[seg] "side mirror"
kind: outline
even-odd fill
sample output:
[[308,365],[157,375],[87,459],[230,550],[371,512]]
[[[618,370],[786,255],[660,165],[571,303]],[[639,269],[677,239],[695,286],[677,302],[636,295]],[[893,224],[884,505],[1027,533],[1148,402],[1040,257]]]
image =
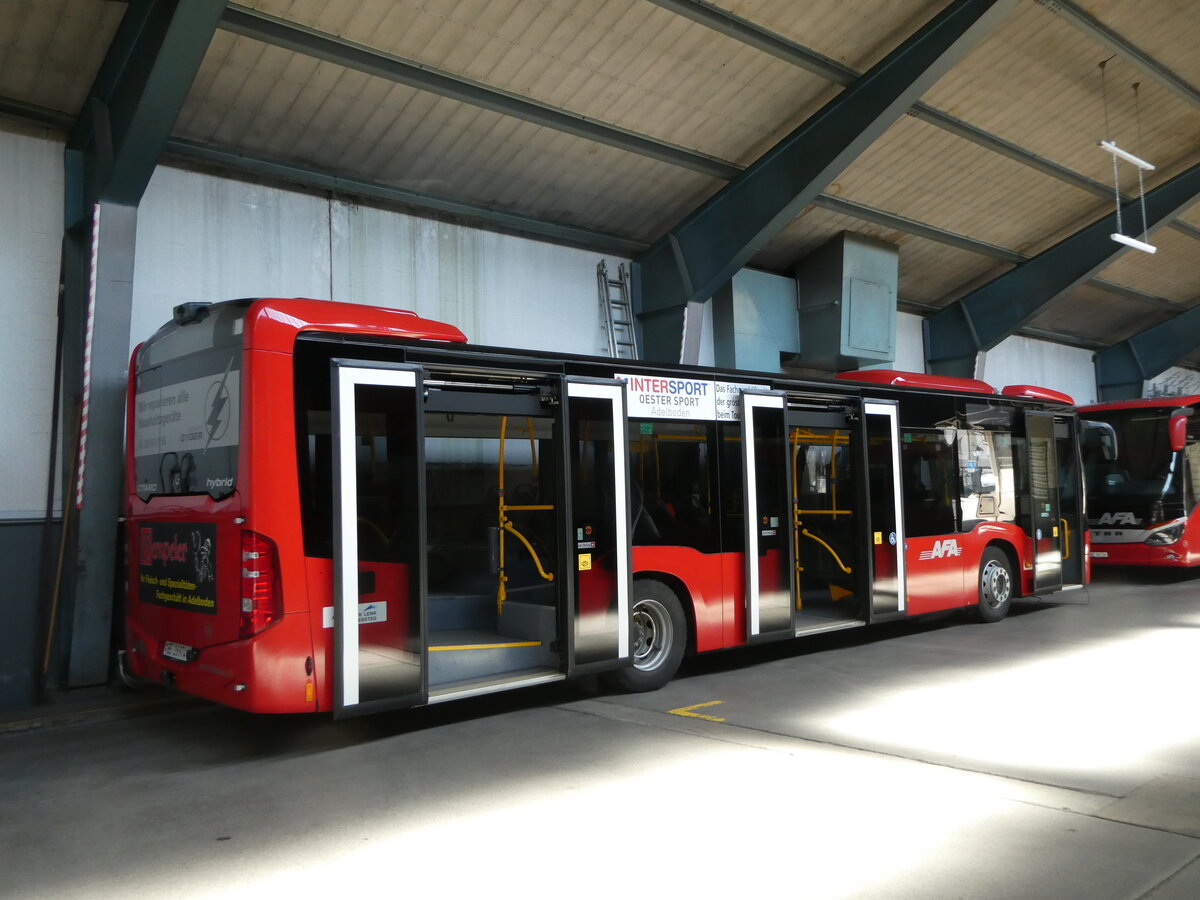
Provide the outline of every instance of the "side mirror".
[[1172,414],[1168,421],[1168,429],[1171,451],[1180,451],[1186,447],[1188,414],[1180,412]]

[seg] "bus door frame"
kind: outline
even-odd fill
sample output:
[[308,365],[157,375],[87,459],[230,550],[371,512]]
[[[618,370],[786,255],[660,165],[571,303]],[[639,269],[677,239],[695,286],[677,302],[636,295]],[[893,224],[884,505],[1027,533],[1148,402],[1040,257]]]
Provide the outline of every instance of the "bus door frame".
[[[1061,501],[1057,468],[1057,449],[1055,423],[1057,413],[1050,411],[1026,409],[1024,415],[1026,442],[1026,475],[1029,487],[1029,510],[1026,524],[1033,549],[1031,559],[1033,570],[1033,593],[1037,594],[1061,590],[1063,586],[1062,549],[1062,536],[1060,532]],[[1035,493],[1034,462],[1034,441],[1044,441],[1048,469],[1047,476],[1048,484],[1046,495],[1040,499]],[[1040,507],[1039,500],[1049,500],[1053,505],[1048,511]]]
[[[632,530],[629,481],[629,439],[626,382],[617,379],[565,376],[561,393],[560,454],[564,476],[560,525],[564,540],[563,570],[569,559],[571,575],[560,587],[564,611],[561,626],[566,648],[566,672],[568,677],[617,668],[622,664],[631,664],[632,630]],[[575,475],[571,458],[573,423],[572,409],[576,400],[607,400],[610,404],[613,433],[612,475],[613,483],[611,515],[614,526],[615,597],[611,598],[614,603],[615,618],[611,624],[616,633],[615,655],[580,662],[578,642],[586,625],[579,611],[581,573],[589,571],[594,558],[592,543],[582,531],[587,526],[576,518]]]
[[372,700],[362,701],[359,647],[359,579],[355,388],[359,386],[390,387],[401,393],[398,399],[411,405],[411,451],[414,455],[415,477],[413,499],[418,549],[426,547],[423,381],[420,366],[370,360],[332,359],[331,364],[332,392],[331,405],[334,454],[334,648],[333,717],[342,718],[419,705],[428,700],[427,573],[423,550],[414,556],[415,576],[409,580],[418,587],[415,603],[410,595],[408,615],[418,618],[415,654],[420,668],[417,689]]
[[[906,555],[906,538],[903,503],[903,484],[901,474],[901,447],[899,431],[899,406],[897,401],[865,397],[862,401],[862,453],[863,471],[862,488],[867,498],[867,557],[870,561],[870,610],[868,619],[871,623],[903,618],[907,615]],[[871,422],[885,419],[890,452],[892,492],[890,497],[876,497],[871,490],[870,448]],[[892,592],[882,589],[879,565],[881,554],[889,555],[888,547],[894,548],[894,602],[890,597]]]
[[[791,473],[787,418],[787,393],[783,391],[744,391],[742,395],[743,488],[745,542],[745,582],[746,636],[748,643],[795,637],[795,592]],[[759,416],[778,416],[783,437],[777,465],[783,476],[781,496],[774,498],[780,513],[776,522],[759,523],[759,474],[755,445]],[[770,549],[775,549],[782,556],[781,565],[788,577],[778,588],[786,594],[787,619],[777,614],[767,624],[762,621],[761,561]]]

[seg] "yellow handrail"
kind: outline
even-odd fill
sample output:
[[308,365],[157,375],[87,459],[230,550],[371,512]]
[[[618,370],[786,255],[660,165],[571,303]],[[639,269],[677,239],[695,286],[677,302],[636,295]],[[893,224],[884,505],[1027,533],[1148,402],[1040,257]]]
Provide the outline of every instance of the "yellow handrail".
[[1068,523],[1065,518],[1059,518],[1063,528],[1063,550],[1061,554],[1061,559],[1066,560],[1070,558],[1070,532]]
[[828,543],[819,537],[813,534],[806,529],[802,529],[800,533],[820,544],[829,552],[840,569],[846,574],[852,574],[852,569],[844,565],[837,553]]
[[[523,544],[528,551],[540,576],[547,581],[553,581],[554,575],[545,571],[535,550],[531,544],[513,525],[507,514],[510,511],[553,510],[555,506],[546,504],[532,505],[508,505],[505,501],[505,446],[508,416],[501,416],[498,461],[498,557],[499,569],[498,574],[497,607],[498,616],[503,613],[503,606],[507,596],[506,586],[507,580],[505,560],[505,533],[511,533]],[[532,420],[527,418],[527,423],[534,460],[536,466],[536,447],[534,443]]]

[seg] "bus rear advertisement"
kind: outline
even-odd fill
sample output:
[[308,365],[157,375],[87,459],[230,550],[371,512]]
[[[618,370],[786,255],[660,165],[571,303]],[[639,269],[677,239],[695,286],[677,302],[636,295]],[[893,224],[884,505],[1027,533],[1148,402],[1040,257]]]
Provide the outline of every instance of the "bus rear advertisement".
[[1016,597],[1055,597],[1086,584],[1089,574],[1079,431],[1069,396],[1024,384],[997,390],[981,381],[873,369],[822,380],[470,345],[459,329],[397,310],[297,298],[187,305],[133,353],[128,402],[124,671],[133,676],[248,711],[361,713],[420,705],[597,673],[618,690],[653,690],[670,680],[685,655],[862,626],[947,610],[967,610],[986,623],[1002,620]]
[[1197,512],[1197,500],[1200,495],[1200,418],[1194,415],[1200,394],[1106,403],[1080,408],[1079,413],[1086,422],[1102,423],[1115,440],[1115,452],[1106,452],[1099,429],[1085,428],[1083,434],[1089,524],[1093,541],[1092,558],[1099,565],[1190,567],[1200,564],[1200,516]]

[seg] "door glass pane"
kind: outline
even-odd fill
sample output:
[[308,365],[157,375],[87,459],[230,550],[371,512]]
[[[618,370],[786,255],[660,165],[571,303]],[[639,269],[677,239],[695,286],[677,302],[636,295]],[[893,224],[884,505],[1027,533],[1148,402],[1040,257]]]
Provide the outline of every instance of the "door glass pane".
[[[421,605],[420,474],[418,466],[416,391],[412,387],[358,383],[353,389],[353,435],[349,443],[352,459],[342,458],[340,489],[353,491],[353,520],[344,514],[351,510],[343,505],[342,529],[352,528],[350,539],[343,533],[338,552],[353,550],[341,562],[342,572],[349,565],[357,574],[356,616],[344,616],[340,628],[353,630],[355,641],[343,637],[341,646],[351,653],[339,669],[342,701],[350,706],[419,695],[423,689],[420,609]],[[308,433],[306,441],[313,449],[312,459],[319,459],[329,419],[321,410],[310,410],[307,415]],[[340,377],[366,380],[386,377],[389,373],[342,372]]]
[[757,567],[759,627],[757,633],[767,633],[792,628],[792,599],[789,506],[785,416],[784,408],[752,406],[748,408],[753,418],[756,523],[752,524],[752,553],[750,564]]
[[899,486],[896,479],[896,452],[894,407],[883,407],[892,410],[892,415],[868,412],[864,417],[867,442],[870,525],[869,539],[872,547],[874,566],[872,592],[872,609],[875,614],[895,612],[901,609],[901,592],[903,585],[903,536],[897,514],[897,502]]
[[576,607],[574,627],[574,663],[580,665],[615,659],[627,654],[627,626],[621,602],[628,576],[628,548],[626,514],[625,450],[623,436],[614,433],[614,399],[571,395],[569,403],[572,520],[570,524],[573,549]]
[[1029,473],[1031,532],[1035,546],[1035,587],[1040,589],[1061,585],[1060,522],[1057,472],[1053,416],[1028,413],[1026,418]]

